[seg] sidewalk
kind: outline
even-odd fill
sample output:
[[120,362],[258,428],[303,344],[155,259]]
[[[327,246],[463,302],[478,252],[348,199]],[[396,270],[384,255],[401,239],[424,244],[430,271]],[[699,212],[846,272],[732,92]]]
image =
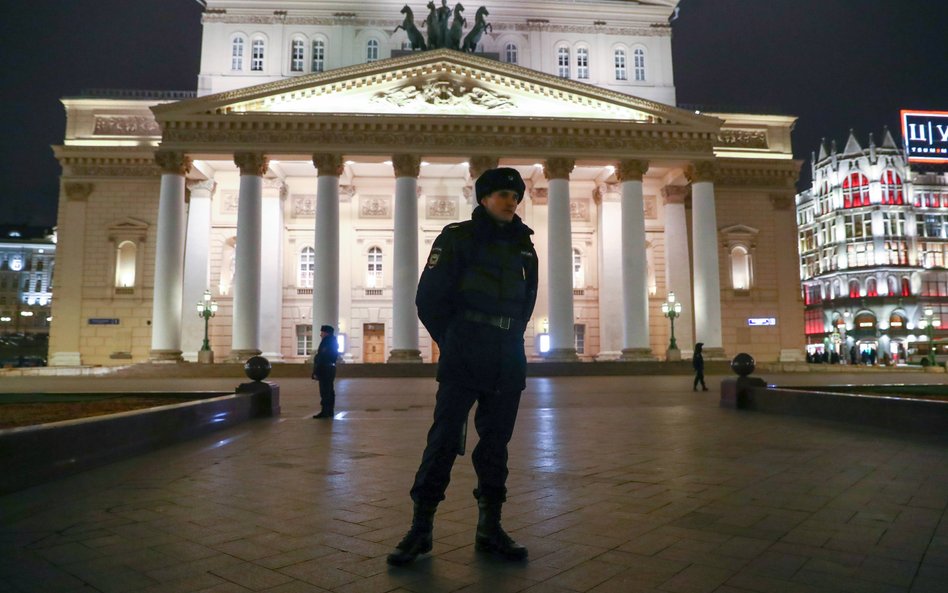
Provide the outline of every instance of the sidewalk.
[[[509,490],[503,525],[530,550],[530,562],[513,565],[482,557],[472,548],[476,511],[470,455],[458,459],[447,498],[436,515],[434,552],[407,569],[391,569],[383,559],[409,526],[411,503],[407,496],[433,410],[434,382],[430,379],[344,379],[337,382],[339,418],[331,422],[310,419],[318,403],[311,380],[280,379],[283,415],[275,420],[257,420],[217,434],[0,498],[0,592],[333,592],[347,593],[489,591],[632,593],[643,592],[942,592],[948,576],[948,439],[925,439],[819,421],[719,409],[716,376],[710,393],[692,393],[689,376],[536,378],[529,381],[511,448]],[[234,379],[185,379],[4,378],[4,391],[76,388],[82,390],[213,389],[234,387]],[[852,382],[943,382],[941,374],[765,375],[770,382],[809,384]],[[477,442],[472,426],[468,450]]]

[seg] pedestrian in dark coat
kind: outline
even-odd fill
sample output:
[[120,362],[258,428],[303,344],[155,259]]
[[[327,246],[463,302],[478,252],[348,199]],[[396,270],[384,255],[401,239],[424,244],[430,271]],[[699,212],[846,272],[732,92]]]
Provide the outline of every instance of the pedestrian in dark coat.
[[336,364],[338,357],[338,342],[334,334],[334,328],[329,325],[323,325],[320,329],[321,340],[314,358],[312,378],[318,381],[320,396],[321,411],[312,418],[327,418],[332,419],[334,412],[335,399],[334,382],[336,374]]
[[693,391],[696,391],[699,383],[700,383],[703,391],[708,391],[704,378],[704,361],[702,352],[704,343],[698,342],[695,347],[692,363],[696,374],[694,380],[693,387]]
[[414,504],[412,527],[387,560],[392,565],[404,565],[432,549],[433,518],[437,505],[443,500],[455,459],[459,454],[469,411],[477,403],[474,425],[480,439],[471,456],[478,482],[474,495],[478,502],[479,516],[475,539],[476,548],[509,559],[525,559],[528,550],[512,540],[500,525],[501,506],[506,500],[508,446],[515,424],[521,393],[525,387],[526,367],[524,332],[536,302],[538,279],[537,255],[530,237],[533,233],[515,213],[526,189],[518,170],[506,168],[488,170],[476,180],[475,189],[478,203],[471,220],[446,226],[435,241],[419,283],[416,299],[419,317],[440,349],[437,378],[439,383],[432,426],[428,432],[427,444],[410,493]]

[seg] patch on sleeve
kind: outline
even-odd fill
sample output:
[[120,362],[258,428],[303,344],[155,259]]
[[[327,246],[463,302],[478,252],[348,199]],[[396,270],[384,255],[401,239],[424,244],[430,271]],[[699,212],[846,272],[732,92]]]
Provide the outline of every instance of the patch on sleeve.
[[427,266],[428,269],[432,269],[436,267],[440,259],[442,248],[438,247],[434,247],[431,252],[428,259]]

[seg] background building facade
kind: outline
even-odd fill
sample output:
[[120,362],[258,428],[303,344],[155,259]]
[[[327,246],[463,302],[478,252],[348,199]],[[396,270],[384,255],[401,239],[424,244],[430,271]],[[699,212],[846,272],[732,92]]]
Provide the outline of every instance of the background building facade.
[[948,313],[948,273],[946,269],[948,236],[948,174],[913,171],[888,130],[878,146],[871,136],[865,149],[852,134],[843,150],[821,146],[819,154],[813,156],[813,187],[796,197],[808,351],[814,353],[835,350],[843,360],[862,359],[862,352],[875,353],[876,359],[904,361],[916,348],[917,343],[942,337],[941,322]]
[[[802,359],[802,308],[795,258],[787,258],[794,241],[793,186],[799,169],[790,150],[791,117],[701,113],[675,108],[669,18],[678,2],[485,3],[491,25],[474,54],[445,50],[408,52],[399,2],[376,1],[353,8],[346,2],[208,1],[198,96],[156,95],[66,98],[67,138],[55,151],[63,169],[59,217],[63,246],[50,351],[54,364],[112,364],[130,359],[196,357],[204,328],[193,307],[208,287],[222,308],[211,324],[211,343],[219,358],[259,352],[275,360],[305,361],[313,346],[312,326],[330,322],[346,337],[346,358],[359,362],[437,359],[438,352],[413,314],[414,289],[432,241],[447,223],[468,218],[473,202],[472,183],[482,169],[499,164],[519,168],[529,186],[519,214],[532,226],[542,265],[538,308],[527,332],[528,352],[539,358],[541,338],[548,335],[554,357],[592,359],[663,357],[669,335],[660,305],[673,290],[685,306],[675,334],[687,354],[698,339],[713,357],[749,350],[761,360]],[[775,319],[776,325],[750,325],[755,318]]]

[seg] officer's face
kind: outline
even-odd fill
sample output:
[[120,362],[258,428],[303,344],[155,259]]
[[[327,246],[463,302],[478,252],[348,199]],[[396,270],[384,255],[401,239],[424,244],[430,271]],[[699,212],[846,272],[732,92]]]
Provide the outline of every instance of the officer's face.
[[491,217],[498,222],[503,223],[507,223],[512,222],[514,216],[518,205],[518,196],[517,192],[510,190],[500,190],[492,193],[482,199],[482,204]]

